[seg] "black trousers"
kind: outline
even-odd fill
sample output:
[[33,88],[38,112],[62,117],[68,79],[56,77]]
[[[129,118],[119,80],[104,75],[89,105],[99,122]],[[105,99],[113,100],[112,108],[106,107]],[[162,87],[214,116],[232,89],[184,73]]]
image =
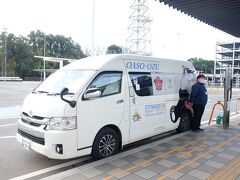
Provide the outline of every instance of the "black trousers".
[[192,119],[191,129],[194,130],[196,130],[200,128],[202,115],[203,115],[205,107],[205,105],[197,104],[193,104],[194,117]]

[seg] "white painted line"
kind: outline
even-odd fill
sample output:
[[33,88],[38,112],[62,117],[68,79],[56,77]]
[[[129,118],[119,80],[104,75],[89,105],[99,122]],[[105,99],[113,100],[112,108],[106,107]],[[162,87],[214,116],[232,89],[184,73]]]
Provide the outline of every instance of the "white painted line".
[[11,119],[16,119],[20,118],[19,114],[18,116],[12,116],[0,117],[0,120]]
[[16,138],[16,136],[4,136],[0,137],[0,139],[5,139]]
[[18,124],[14,123],[12,124],[10,124],[0,125],[0,129],[2,127],[15,126]]
[[20,176],[10,179],[8,180],[22,180],[34,177],[42,174],[47,173],[51,171],[66,167],[72,165],[82,162],[89,159],[91,157],[87,156],[85,157],[83,157],[79,159],[71,161],[64,163],[63,163],[59,165],[54,166],[40,170],[27,174]]

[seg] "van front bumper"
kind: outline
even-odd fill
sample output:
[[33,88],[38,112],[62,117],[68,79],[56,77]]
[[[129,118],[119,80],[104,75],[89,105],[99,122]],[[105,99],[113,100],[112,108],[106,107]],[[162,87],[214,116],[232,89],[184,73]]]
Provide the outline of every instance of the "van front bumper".
[[[28,143],[29,149],[34,151],[47,157],[53,159],[67,159],[86,155],[91,153],[91,149],[85,149],[80,151],[76,150],[78,149],[77,144],[77,130],[72,130],[68,131],[46,131],[44,134],[44,138],[42,138],[43,142],[45,142],[41,144],[41,141],[37,142],[37,140],[30,136],[29,137],[21,132],[18,131],[17,135],[16,136],[17,141],[23,146],[27,143]],[[56,149],[57,145],[61,145],[63,150],[62,154],[58,153]]]

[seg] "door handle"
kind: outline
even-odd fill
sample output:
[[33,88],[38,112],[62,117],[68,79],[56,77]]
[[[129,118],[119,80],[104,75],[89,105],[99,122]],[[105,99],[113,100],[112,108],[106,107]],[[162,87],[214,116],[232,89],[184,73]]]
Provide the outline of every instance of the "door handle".
[[122,103],[125,101],[122,99],[120,100],[119,100],[116,102],[117,104]]

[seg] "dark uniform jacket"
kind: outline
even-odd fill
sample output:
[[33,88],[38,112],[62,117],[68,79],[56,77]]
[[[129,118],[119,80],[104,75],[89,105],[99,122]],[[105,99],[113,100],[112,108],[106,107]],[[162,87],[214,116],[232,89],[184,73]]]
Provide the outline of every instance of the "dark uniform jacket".
[[203,83],[198,82],[196,83],[192,86],[192,88],[190,98],[190,103],[204,105],[204,107],[207,103],[208,97],[207,91]]

